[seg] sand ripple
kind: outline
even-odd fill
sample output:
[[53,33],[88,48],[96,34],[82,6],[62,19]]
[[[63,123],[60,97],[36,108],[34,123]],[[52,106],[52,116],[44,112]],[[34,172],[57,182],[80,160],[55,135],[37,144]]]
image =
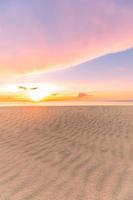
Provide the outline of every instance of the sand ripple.
[[133,106],[120,107],[110,106],[89,106],[87,107],[17,107],[0,108],[0,200],[87,200],[128,200],[133,199],[133,192],[132,188],[133,182]]

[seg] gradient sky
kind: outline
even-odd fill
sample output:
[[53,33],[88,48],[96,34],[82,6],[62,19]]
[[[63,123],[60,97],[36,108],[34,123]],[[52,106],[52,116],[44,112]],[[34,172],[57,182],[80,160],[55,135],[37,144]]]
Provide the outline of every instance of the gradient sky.
[[65,85],[66,90],[74,91],[94,91],[98,92],[103,91],[119,91],[128,92],[128,96],[132,98],[133,84],[133,65],[132,67],[133,59],[133,1],[131,0],[77,0],[0,0],[0,84],[23,82],[56,82]]

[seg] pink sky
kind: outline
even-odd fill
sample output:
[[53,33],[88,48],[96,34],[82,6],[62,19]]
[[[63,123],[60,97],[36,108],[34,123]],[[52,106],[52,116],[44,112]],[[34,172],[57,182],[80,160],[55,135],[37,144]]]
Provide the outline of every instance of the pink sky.
[[0,10],[1,14],[0,19],[0,73],[8,73],[12,74],[19,73],[29,73],[33,71],[46,70],[52,70],[60,68],[69,67],[75,64],[80,63],[101,55],[122,50],[133,46],[133,27],[132,23],[133,19],[133,4],[131,0],[126,1],[104,0],[96,1],[98,0],[89,1],[91,0],[54,0],[56,1],[48,0],[44,1],[40,0],[37,1],[33,0],[26,1],[8,0],[1,3]]

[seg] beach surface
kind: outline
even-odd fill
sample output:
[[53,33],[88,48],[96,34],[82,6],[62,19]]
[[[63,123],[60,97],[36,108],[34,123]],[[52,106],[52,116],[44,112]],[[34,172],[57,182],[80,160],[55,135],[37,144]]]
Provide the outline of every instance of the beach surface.
[[86,106],[50,107],[42,107],[36,106],[30,107],[0,107],[0,200],[133,200],[133,106]]

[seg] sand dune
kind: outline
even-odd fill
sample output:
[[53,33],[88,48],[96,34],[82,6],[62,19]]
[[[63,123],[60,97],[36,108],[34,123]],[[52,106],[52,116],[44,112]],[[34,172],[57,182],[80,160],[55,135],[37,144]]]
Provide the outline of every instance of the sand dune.
[[0,200],[128,200],[133,199],[133,192],[132,188],[133,184],[133,107],[111,106],[86,106],[84,107],[16,107],[0,108]]

